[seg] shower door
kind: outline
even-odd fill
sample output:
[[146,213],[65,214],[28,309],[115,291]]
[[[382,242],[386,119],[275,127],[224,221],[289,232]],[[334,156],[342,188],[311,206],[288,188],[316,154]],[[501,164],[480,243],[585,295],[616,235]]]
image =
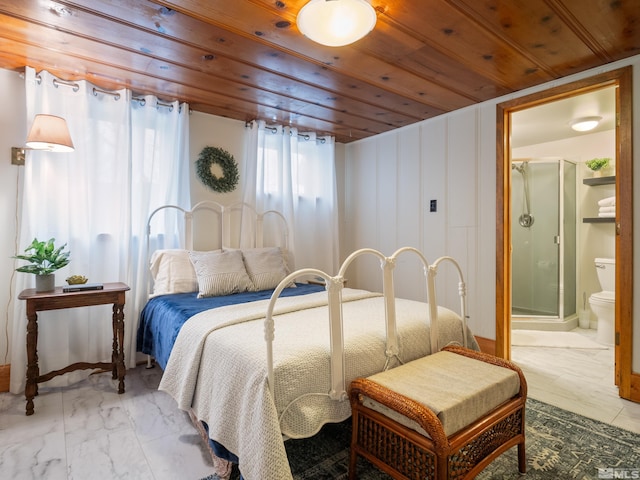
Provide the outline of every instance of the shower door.
[[560,191],[560,161],[533,161],[513,162],[512,176],[512,316],[559,317],[561,308],[560,231],[561,196]]

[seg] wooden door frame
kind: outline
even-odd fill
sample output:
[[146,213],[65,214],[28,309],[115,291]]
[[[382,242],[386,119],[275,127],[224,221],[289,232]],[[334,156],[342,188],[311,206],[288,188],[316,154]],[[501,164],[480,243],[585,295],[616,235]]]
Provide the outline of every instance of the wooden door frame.
[[511,357],[511,187],[510,151],[511,113],[565,98],[612,86],[617,86],[616,97],[616,205],[616,280],[615,345],[616,379],[621,397],[640,402],[640,374],[632,374],[633,280],[633,176],[632,129],[632,67],[628,66],[502,103],[497,105],[496,248],[496,355],[507,359]]

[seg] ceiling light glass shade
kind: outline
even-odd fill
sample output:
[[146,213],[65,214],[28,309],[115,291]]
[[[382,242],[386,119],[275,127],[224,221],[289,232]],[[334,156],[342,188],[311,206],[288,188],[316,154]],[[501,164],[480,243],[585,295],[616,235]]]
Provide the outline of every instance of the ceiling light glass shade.
[[377,19],[375,11],[369,2],[362,0],[312,0],[299,11],[297,18],[297,25],[302,34],[313,41],[323,45],[336,47],[350,44],[360,39],[366,35],[374,28]]
[[569,124],[573,130],[582,132],[591,130],[597,127],[603,117],[597,116],[590,116],[588,117],[583,117],[572,120]]
[[45,150],[56,152],[73,152],[74,148],[66,122],[63,118],[51,115],[37,114],[35,118],[26,141],[26,146],[32,149]]

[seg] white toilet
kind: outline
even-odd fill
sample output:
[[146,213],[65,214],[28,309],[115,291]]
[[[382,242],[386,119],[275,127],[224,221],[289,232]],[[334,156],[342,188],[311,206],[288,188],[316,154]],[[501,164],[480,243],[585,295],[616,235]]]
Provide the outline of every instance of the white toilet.
[[604,290],[593,294],[589,298],[589,303],[592,310],[597,318],[597,333],[596,340],[600,343],[608,345],[613,345],[614,341],[615,319],[615,259],[609,258],[595,258],[595,265],[600,286]]

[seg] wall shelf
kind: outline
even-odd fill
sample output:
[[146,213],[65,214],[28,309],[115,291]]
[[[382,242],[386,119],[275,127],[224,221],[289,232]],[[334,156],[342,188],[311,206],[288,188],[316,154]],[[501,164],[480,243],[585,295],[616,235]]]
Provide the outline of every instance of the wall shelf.
[[583,218],[583,223],[614,223],[615,221],[615,217],[587,217]]
[[583,179],[583,183],[590,186],[605,185],[613,184],[617,181],[615,176],[604,176],[602,177],[592,177]]
[[[592,177],[583,179],[583,184],[590,186],[607,185],[615,184],[616,180],[616,176],[604,176],[602,177]],[[583,217],[583,223],[615,223],[615,217]]]

